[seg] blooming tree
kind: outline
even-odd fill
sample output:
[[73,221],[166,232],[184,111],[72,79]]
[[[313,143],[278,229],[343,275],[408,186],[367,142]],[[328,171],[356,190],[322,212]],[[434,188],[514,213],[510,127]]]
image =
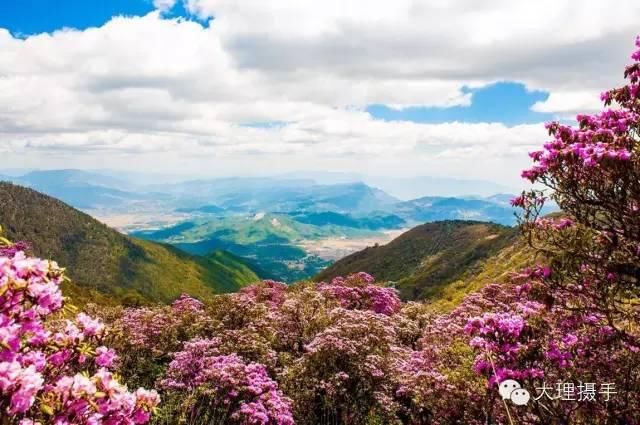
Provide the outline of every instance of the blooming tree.
[[552,139],[544,145],[544,149],[531,153],[535,166],[523,172],[523,176],[550,189],[550,194],[567,216],[560,218],[539,218],[539,211],[545,195],[540,191],[526,193],[514,200],[514,204],[523,208],[522,223],[529,238],[546,257],[553,272],[544,278],[544,285],[553,290],[554,302],[563,303],[565,308],[589,310],[603,317],[611,328],[632,347],[640,347],[640,305],[638,301],[640,294],[640,159],[638,145],[640,133],[640,101],[638,94],[640,75],[640,37],[635,41],[638,49],[632,56],[634,63],[626,68],[625,75],[628,85],[601,94],[606,106],[616,106],[594,115],[577,115],[578,127],[573,127],[555,122],[547,126]]

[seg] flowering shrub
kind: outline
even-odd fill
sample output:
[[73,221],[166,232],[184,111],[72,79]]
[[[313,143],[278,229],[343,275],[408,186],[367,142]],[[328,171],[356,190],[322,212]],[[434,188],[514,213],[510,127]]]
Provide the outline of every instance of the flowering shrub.
[[53,262],[27,257],[19,246],[4,247],[0,256],[0,407],[10,423],[30,424],[41,423],[72,424],[143,424],[149,421],[151,412],[159,401],[157,392],[140,389],[133,393],[128,392],[126,387],[118,382],[109,371],[117,357],[113,351],[101,344],[106,330],[101,322],[81,313],[73,320],[54,319],[53,315],[63,308],[63,299],[59,287],[64,278],[64,272]]
[[332,311],[331,324],[317,335],[305,348],[305,353],[287,370],[285,382],[290,394],[295,394],[296,409],[298,413],[299,423],[339,423],[364,424],[375,418],[386,423],[394,419],[397,408],[393,398],[393,393],[395,386],[395,362],[405,355],[407,351],[395,346],[396,338],[393,320],[388,317],[368,311],[352,311],[339,308]]
[[276,307],[283,303],[285,300],[287,285],[283,283],[270,280],[266,280],[241,289],[239,293],[239,298],[252,302],[265,304],[270,307]]
[[342,307],[349,309],[359,309],[368,310],[387,315],[391,315],[395,313],[400,309],[401,305],[397,290],[393,288],[386,288],[373,284],[374,278],[367,273],[361,272],[347,277],[347,278],[338,277],[333,279],[330,284],[322,283],[319,284],[321,290],[338,301]]
[[245,363],[241,357],[235,354],[222,355],[219,349],[220,339],[195,339],[185,344],[183,351],[176,353],[173,360],[170,364],[165,378],[162,382],[162,387],[171,391],[183,392],[187,394],[181,406],[183,410],[182,417],[192,421],[197,419],[197,423],[232,424],[260,424],[289,425],[294,423],[291,414],[291,401],[282,395],[276,382],[269,377],[266,368],[258,363]]
[[[618,392],[626,394],[619,400],[609,401],[605,405],[550,401],[536,414],[547,422],[571,416],[573,420],[590,422],[593,418],[615,418],[624,423],[633,423],[640,408],[637,402],[640,389],[637,375],[640,347],[640,310],[637,303],[640,293],[638,284],[640,251],[640,163],[637,144],[640,126],[640,106],[638,87],[640,76],[640,37],[632,57],[635,62],[624,70],[628,85],[601,94],[606,106],[617,106],[594,115],[577,115],[577,128],[555,122],[546,125],[552,138],[540,151],[532,152],[533,167],[523,172],[524,177],[551,190],[549,194],[536,189],[517,198],[512,203],[523,209],[521,224],[527,238],[545,259],[548,265],[513,276],[520,283],[516,289],[520,298],[537,303],[524,324],[523,333],[510,344],[486,338],[476,341],[476,348],[493,354],[503,362],[508,375],[521,376],[532,364],[537,375],[544,374],[545,379],[564,378],[611,382],[616,377]],[[548,196],[565,212],[563,217],[539,217],[540,210]],[[473,334],[483,332],[477,320],[468,328]],[[520,359],[508,368],[513,356]]]
[[546,197],[539,191],[525,193],[514,202],[523,209],[522,222],[530,240],[549,258],[549,265],[558,272],[544,280],[544,285],[552,290],[557,300],[583,308],[600,312],[606,316],[615,332],[635,346],[640,344],[640,334],[636,325],[640,319],[640,310],[633,306],[638,296],[638,261],[640,257],[640,158],[638,154],[638,138],[640,127],[640,102],[638,98],[638,85],[640,77],[640,39],[636,39],[638,50],[631,56],[635,62],[625,69],[627,85],[601,94],[606,106],[617,106],[594,115],[578,115],[578,127],[554,123],[547,125],[552,140],[545,144],[543,150],[531,153],[535,165],[523,173],[525,177],[552,190],[551,196],[568,216],[551,227],[548,219],[538,217],[540,206],[530,200]]

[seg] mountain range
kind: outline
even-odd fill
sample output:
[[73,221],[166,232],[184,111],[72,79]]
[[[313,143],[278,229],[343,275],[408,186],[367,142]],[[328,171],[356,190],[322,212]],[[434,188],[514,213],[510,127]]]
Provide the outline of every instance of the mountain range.
[[[419,225],[446,220],[468,220],[497,223],[506,226],[515,224],[514,210],[509,202],[513,195],[506,193],[495,193],[489,196],[478,195],[456,196],[427,196],[406,200],[398,198],[377,187],[355,180],[361,176],[336,173],[301,173],[267,178],[247,177],[206,179],[153,183],[149,177],[77,170],[44,170],[21,173],[14,170],[0,178],[48,194],[134,237],[133,246],[118,238],[119,252],[126,252],[122,258],[134,256],[140,246],[164,258],[170,255],[187,255],[201,267],[208,268],[214,254],[220,260],[220,250],[233,257],[251,270],[250,278],[272,278],[290,283],[315,276],[337,259],[371,245],[387,243],[392,236]],[[413,179],[382,179],[379,183],[404,181],[417,192],[422,181],[429,191],[438,179],[417,177]],[[169,297],[168,293],[156,294],[138,288],[130,291],[154,300]],[[477,182],[445,180],[443,184],[448,187],[457,182],[460,190],[472,189]],[[222,284],[214,279],[205,284],[217,290],[236,287],[234,281]],[[417,284],[417,289],[401,289],[407,298],[422,298],[422,289]],[[487,183],[487,191],[502,188]]]
[[[356,177],[350,175],[341,180],[334,176],[331,184],[325,184],[303,176],[227,178],[192,180],[171,183],[151,184],[103,173],[74,170],[31,171],[21,176],[11,175],[0,178],[53,196],[77,208],[102,216],[116,213],[161,215],[173,213],[185,216],[204,214],[230,215],[265,212],[280,213],[337,213],[366,217],[373,213],[395,215],[411,225],[423,222],[447,219],[472,219],[510,225],[515,223],[512,207],[503,199],[513,197],[508,194],[495,196],[496,191],[505,187],[487,182],[485,190],[478,189],[479,182],[461,180],[443,179],[443,186],[436,190],[438,179],[425,177],[410,179],[377,178],[379,184],[372,186],[363,181],[350,181]],[[388,187],[390,180],[417,193],[427,193],[431,195],[404,200],[389,194],[379,187]],[[435,196],[453,183],[448,180],[460,183],[462,188],[468,188],[472,193],[466,196]],[[478,196],[480,192],[493,194],[490,196]]]
[[[507,279],[508,271],[531,264],[533,256],[519,236],[516,228],[497,224],[466,220],[451,220],[428,223],[414,227],[386,244],[375,244],[332,263],[310,254],[290,242],[301,239],[375,234],[378,228],[403,224],[397,215],[379,216],[373,215],[367,219],[347,214],[298,212],[287,214],[260,213],[250,216],[203,217],[158,230],[140,232],[147,240],[121,234],[80,211],[58,200],[30,189],[7,183],[0,183],[0,224],[10,240],[28,240],[35,255],[55,259],[68,269],[72,282],[66,284],[66,290],[76,302],[121,303],[128,305],[170,301],[185,292],[203,299],[215,293],[234,291],[261,278],[280,278],[282,274],[290,273],[291,282],[315,275],[314,280],[326,280],[336,276],[365,271],[397,287],[404,299],[429,299],[442,308],[453,307],[463,295],[491,282]],[[431,198],[421,201],[435,204],[451,198]],[[171,245],[154,241],[170,241]]]

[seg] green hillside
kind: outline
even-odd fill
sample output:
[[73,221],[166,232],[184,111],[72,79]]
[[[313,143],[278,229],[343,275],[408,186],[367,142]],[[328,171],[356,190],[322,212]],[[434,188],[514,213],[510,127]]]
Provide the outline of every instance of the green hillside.
[[134,232],[133,235],[151,240],[172,243],[191,243],[211,239],[216,239],[230,243],[241,245],[266,244],[277,244],[292,243],[306,239],[315,239],[325,237],[345,235],[352,236],[373,234],[371,230],[330,223],[317,224],[301,222],[298,218],[283,214],[260,213],[251,215],[239,215],[224,217],[216,217],[198,218],[158,230],[147,230]]
[[186,252],[196,255],[206,255],[216,250],[224,250],[247,259],[254,270],[263,278],[271,278],[291,283],[313,276],[329,264],[326,260],[308,253],[298,245],[305,240],[315,240],[330,237],[353,237],[377,234],[369,228],[358,228],[329,224],[318,225],[299,222],[297,218],[283,214],[259,213],[250,215],[237,215],[226,217],[216,217],[198,218],[158,230],[147,230],[135,232],[131,235],[148,240],[170,244]]
[[420,225],[403,234],[386,245],[370,247],[341,259],[320,273],[315,279],[323,280],[360,271],[365,271],[373,275],[377,280],[395,282],[404,299],[430,299],[441,304],[443,308],[454,305],[464,294],[480,288],[484,284],[505,278],[508,272],[532,262],[532,256],[519,238],[518,229],[495,224],[470,221],[443,221]]
[[228,292],[258,280],[258,276],[239,258],[226,252],[217,252],[205,257],[196,257],[167,245],[135,239],[121,234],[83,213],[53,198],[23,187],[0,182],[0,223],[9,239],[29,241],[36,255],[57,260],[59,264],[69,269],[69,275],[75,284],[69,290],[74,298],[80,302],[97,298],[101,301],[152,302],[168,302],[185,292],[200,297],[205,297],[217,292]]

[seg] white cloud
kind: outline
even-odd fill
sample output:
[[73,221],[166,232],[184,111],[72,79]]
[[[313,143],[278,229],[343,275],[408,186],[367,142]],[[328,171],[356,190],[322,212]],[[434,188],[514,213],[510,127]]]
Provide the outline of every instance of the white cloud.
[[154,7],[159,10],[162,11],[167,11],[171,9],[175,6],[177,0],[153,0]]
[[[398,172],[517,179],[518,169],[527,164],[526,151],[545,141],[545,131],[539,125],[510,127],[499,124],[452,123],[433,125],[373,120],[362,108],[374,102],[400,108],[412,105],[447,106],[469,104],[470,96],[462,92],[462,86],[478,87],[497,81],[521,81],[530,88],[550,91],[549,100],[535,104],[533,110],[564,115],[598,107],[598,92],[620,83],[623,66],[627,61],[640,15],[640,3],[631,0],[574,2],[545,0],[533,2],[458,0],[419,1],[309,0],[188,0],[185,7],[204,19],[215,17],[207,27],[191,21],[163,19],[162,13],[174,6],[175,0],[154,0],[157,11],[144,17],[117,17],[101,27],[82,31],[66,30],[19,39],[0,28],[0,150],[5,158],[26,164],[78,166],[104,163],[108,166],[177,167],[213,172],[244,172],[275,165],[281,168],[366,168],[373,172],[381,168]],[[248,128],[241,123],[279,121],[288,123],[276,128]]]
[[559,92],[552,92],[545,101],[536,102],[531,109],[537,112],[542,112],[555,113],[567,118],[573,118],[577,114],[586,111],[596,110],[602,106],[602,102],[600,101],[600,97],[595,95],[594,91],[561,91]]

